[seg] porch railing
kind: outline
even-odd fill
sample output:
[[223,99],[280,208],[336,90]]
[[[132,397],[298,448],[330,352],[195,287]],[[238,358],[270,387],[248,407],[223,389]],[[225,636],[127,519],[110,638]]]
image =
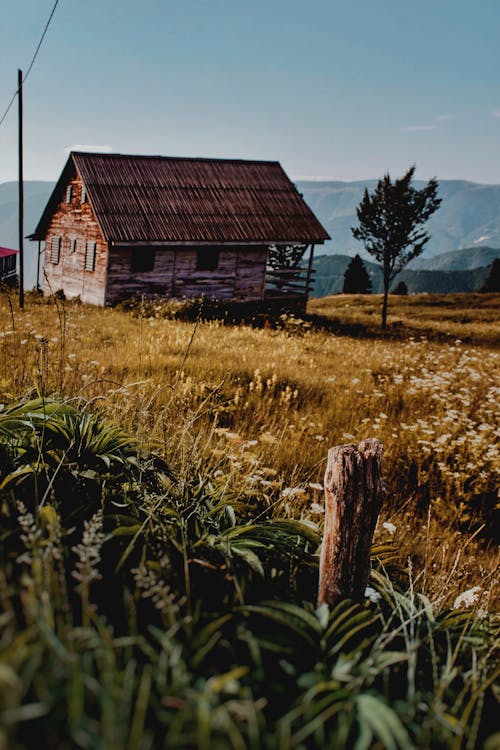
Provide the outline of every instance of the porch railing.
[[285,269],[279,269],[267,268],[265,277],[264,298],[269,298],[285,296],[301,297],[307,299],[313,287],[314,277],[316,269],[301,268]]

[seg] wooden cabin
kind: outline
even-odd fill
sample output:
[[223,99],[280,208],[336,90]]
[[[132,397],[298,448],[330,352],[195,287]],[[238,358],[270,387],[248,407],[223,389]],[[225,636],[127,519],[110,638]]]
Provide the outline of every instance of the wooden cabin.
[[[314,246],[330,238],[277,162],[125,155],[72,152],[55,187],[36,229],[30,238],[39,242],[39,253],[44,251],[44,293],[48,295],[62,291],[67,298],[78,297],[84,302],[105,306],[135,296],[200,297],[204,295],[223,299],[258,300],[273,294],[297,293],[307,296],[310,287]],[[283,275],[266,267],[270,245],[299,245],[309,248],[309,263],[304,269]]]
[[0,247],[0,283],[13,284],[17,283],[17,274],[16,267],[18,251],[8,248]]

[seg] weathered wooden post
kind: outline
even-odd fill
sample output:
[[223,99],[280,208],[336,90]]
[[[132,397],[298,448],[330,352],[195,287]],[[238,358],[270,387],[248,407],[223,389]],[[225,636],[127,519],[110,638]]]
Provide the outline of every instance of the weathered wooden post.
[[370,573],[370,552],[373,535],[385,490],[381,477],[382,444],[377,439],[368,439],[361,442],[357,448],[353,445],[338,446],[330,449],[325,477],[325,526],[320,560],[318,606],[323,603],[331,605],[342,598],[350,598],[362,602]]

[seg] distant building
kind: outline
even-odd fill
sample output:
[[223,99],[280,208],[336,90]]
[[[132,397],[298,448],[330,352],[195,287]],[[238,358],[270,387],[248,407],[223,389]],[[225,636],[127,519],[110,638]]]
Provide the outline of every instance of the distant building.
[[0,282],[12,284],[17,282],[16,261],[18,251],[16,250],[0,247]]
[[[314,245],[323,243],[329,236],[277,162],[105,154],[72,152],[67,162],[31,239],[45,244],[44,281],[45,295],[61,291],[68,297],[99,305],[112,304],[135,295],[179,297],[211,296],[224,299],[257,300],[269,295],[284,294],[307,297],[310,286]],[[302,245],[309,248],[310,262],[301,272],[281,272],[267,269],[268,249],[272,245]]]

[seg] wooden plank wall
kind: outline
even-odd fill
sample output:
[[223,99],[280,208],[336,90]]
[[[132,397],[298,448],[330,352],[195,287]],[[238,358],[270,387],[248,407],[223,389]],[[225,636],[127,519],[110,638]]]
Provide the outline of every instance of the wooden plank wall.
[[262,298],[267,252],[267,247],[250,248],[238,247],[225,247],[220,249],[218,268],[210,272],[197,270],[197,248],[156,248],[155,267],[151,272],[131,273],[132,250],[126,247],[117,247],[110,250],[106,303],[112,304],[135,295],[153,296],[157,294],[176,298],[210,296],[225,299],[253,300]]
[[108,280],[105,300],[106,304],[113,304],[119,301],[143,294],[147,296],[162,295],[170,296],[174,264],[174,255],[172,251],[156,250],[154,270],[147,272],[132,272],[131,268],[132,260],[132,250],[128,248],[111,247],[109,259]]
[[[69,183],[72,187],[72,197],[71,204],[66,203],[66,185],[63,191],[59,205],[53,215],[47,232],[44,265],[44,294],[47,296],[62,290],[68,299],[79,297],[84,302],[103,306],[105,299],[105,291],[108,249],[88,202],[81,204],[82,190],[82,182],[75,173]],[[84,267],[86,246],[87,241],[96,242],[95,271],[86,271]],[[51,262],[51,241],[53,237],[61,237],[59,264]],[[76,250],[72,252],[70,242],[76,238]]]

